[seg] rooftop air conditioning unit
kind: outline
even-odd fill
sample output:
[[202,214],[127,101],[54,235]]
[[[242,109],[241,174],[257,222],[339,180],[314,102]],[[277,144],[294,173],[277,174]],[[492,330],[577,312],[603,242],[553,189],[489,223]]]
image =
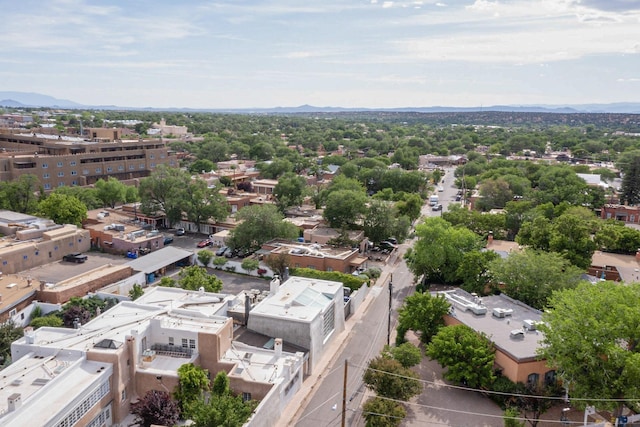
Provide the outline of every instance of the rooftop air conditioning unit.
[[511,316],[513,312],[513,310],[512,309],[494,308],[492,311],[492,315],[495,317],[499,318],[503,318],[507,316]]

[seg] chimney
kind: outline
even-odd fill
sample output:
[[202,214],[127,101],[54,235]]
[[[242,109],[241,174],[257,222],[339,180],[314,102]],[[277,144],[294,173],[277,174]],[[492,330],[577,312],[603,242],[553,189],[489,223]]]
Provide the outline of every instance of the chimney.
[[487,246],[491,245],[493,242],[494,237],[493,236],[493,232],[491,231],[490,230],[488,235],[487,242]]
[[274,352],[276,357],[278,358],[282,357],[282,352],[283,340],[280,338],[276,338],[274,342]]
[[245,294],[245,314],[244,323],[246,327],[248,324],[249,315],[251,307],[251,298],[249,294]]
[[271,295],[275,295],[277,292],[281,283],[278,275],[274,275],[274,278],[271,280],[270,285],[270,293]]
[[8,398],[8,410],[9,412],[13,412],[20,408],[22,404],[21,398],[21,394],[19,393],[12,393]]

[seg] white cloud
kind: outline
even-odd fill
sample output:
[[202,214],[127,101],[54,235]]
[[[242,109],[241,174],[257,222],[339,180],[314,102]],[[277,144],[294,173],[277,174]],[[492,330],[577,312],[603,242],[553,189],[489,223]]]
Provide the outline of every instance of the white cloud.
[[393,1],[384,1],[382,5],[383,8],[389,8],[393,7]]

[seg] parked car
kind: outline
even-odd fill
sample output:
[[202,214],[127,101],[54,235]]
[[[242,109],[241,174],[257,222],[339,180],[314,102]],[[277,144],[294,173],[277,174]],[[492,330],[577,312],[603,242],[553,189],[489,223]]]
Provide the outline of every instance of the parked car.
[[234,252],[231,248],[227,248],[223,255],[227,258],[232,258],[234,256]]
[[173,243],[174,240],[173,237],[169,236],[165,236],[164,239],[164,244],[165,246],[169,244]]
[[63,256],[63,261],[68,262],[80,263],[84,263],[88,258],[86,255],[79,253],[72,253]]
[[432,211],[441,211],[443,209],[443,205],[441,204],[437,204],[439,205],[436,205],[432,207]]
[[177,228],[175,232],[175,234],[178,236],[182,236],[186,234],[184,233],[186,233],[184,228]]
[[460,195],[456,195],[455,200],[455,201],[459,201],[457,202],[461,201],[462,196]]
[[208,247],[213,245],[213,243],[211,240],[207,239],[206,239],[204,240],[203,240],[198,243],[197,242],[197,247],[200,248]]
[[227,250],[228,248],[227,246],[223,246],[216,250],[215,255],[218,256],[223,256]]
[[378,245],[383,251],[386,250],[392,250],[397,248],[397,245],[396,245],[389,241],[383,241]]

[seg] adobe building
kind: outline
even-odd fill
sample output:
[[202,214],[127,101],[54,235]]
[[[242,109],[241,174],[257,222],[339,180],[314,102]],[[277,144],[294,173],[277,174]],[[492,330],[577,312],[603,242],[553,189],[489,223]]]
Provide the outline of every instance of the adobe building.
[[368,258],[361,256],[358,248],[335,248],[330,246],[313,243],[298,242],[276,239],[262,245],[261,253],[267,258],[278,256],[282,254],[287,255],[291,266],[297,268],[309,268],[322,271],[336,271],[344,273],[351,273],[359,269],[367,268]]
[[61,260],[67,254],[77,252],[87,252],[90,248],[90,241],[89,232],[72,225],[59,225],[50,220],[11,211],[0,210],[0,232],[5,236],[0,239],[0,271],[5,274],[20,272],[52,262]]
[[624,222],[630,224],[640,224],[640,206],[632,206],[616,204],[605,204],[600,211],[602,219],[613,219]]
[[503,294],[479,298],[460,289],[449,291],[436,292],[435,295],[443,295],[451,305],[450,313],[445,316],[445,325],[463,324],[478,332],[484,333],[491,340],[495,347],[495,367],[506,377],[515,382],[521,382],[527,384],[556,384],[556,371],[547,365],[546,359],[541,360],[537,354],[537,350],[542,345],[543,333],[537,330],[536,325],[541,322],[541,312]]
[[149,176],[156,167],[162,164],[175,168],[178,164],[175,154],[163,140],[121,140],[117,129],[99,128],[101,132],[107,132],[105,138],[87,139],[81,137],[27,133],[14,133],[0,129],[0,180],[5,181],[17,180],[21,175],[28,174],[36,176],[40,185],[46,190],[52,190],[60,186],[82,186],[94,184],[100,179],[114,178],[123,181]]
[[137,257],[142,249],[150,251],[158,250],[164,247],[164,236],[147,223],[134,219],[132,215],[125,214],[112,209],[109,210],[93,210],[88,212],[88,216],[82,225],[90,233],[91,241],[91,248],[101,250],[108,253],[119,254],[135,253]]
[[159,287],[150,289],[135,302],[122,302],[77,329],[44,327],[37,330],[26,330],[24,336],[12,344],[13,364],[3,370],[0,379],[0,424],[20,426],[109,426],[129,421],[131,405],[150,390],[173,391],[178,382],[177,370],[185,363],[192,363],[209,371],[212,378],[220,371],[227,372],[233,393],[261,402],[247,425],[261,427],[275,425],[284,407],[301,387],[304,354],[285,352],[282,339],[274,338],[273,350],[234,341],[233,322],[225,313],[231,297],[226,295]]
[[27,275],[27,277],[11,274],[0,274],[0,324],[10,320],[14,321],[18,325],[23,323],[25,315],[21,311],[27,307],[35,300],[38,287],[37,282]]

